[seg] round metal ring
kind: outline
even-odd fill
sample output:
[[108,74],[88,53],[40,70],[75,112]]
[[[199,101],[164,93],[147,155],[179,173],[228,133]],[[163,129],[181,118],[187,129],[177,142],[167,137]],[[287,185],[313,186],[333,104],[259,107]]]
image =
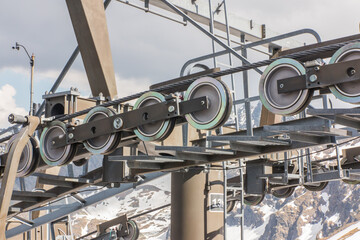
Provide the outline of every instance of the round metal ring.
[[[85,141],[84,142],[84,147],[90,152],[94,154],[106,154],[114,150],[113,148],[116,147],[116,146],[120,139],[120,134],[118,133],[111,133],[113,134],[109,134],[103,135],[89,139]],[[95,107],[88,113],[84,119],[84,123],[88,123],[109,117],[114,115],[113,111],[105,107]],[[96,132],[96,126],[92,127],[92,131]]]
[[208,97],[208,101],[209,107],[207,110],[199,111],[187,114],[184,116],[190,125],[197,129],[208,130],[214,129],[218,127],[225,121],[226,121],[229,115],[229,110],[231,113],[231,104],[232,106],[231,95],[228,89],[225,84],[220,81],[210,77],[204,77],[195,81],[190,85],[185,94],[184,100],[189,100],[201,97],[206,96]]
[[72,144],[57,148],[53,147],[53,138],[62,135],[66,134],[66,127],[64,123],[59,121],[53,121],[48,126],[43,129],[40,140],[40,152],[41,156],[45,163],[51,166],[57,166],[64,165],[71,161],[75,153],[75,149]]
[[[158,121],[142,125],[137,127],[134,131],[138,138],[144,141],[160,141],[166,138],[171,132],[176,122],[172,119],[168,119],[170,120]],[[137,109],[166,101],[165,97],[161,94],[157,92],[149,92],[142,95],[136,102],[133,109]],[[143,119],[148,118],[151,113],[144,113]]]
[[[30,139],[25,146],[21,154],[17,172],[17,177],[24,177],[30,175],[35,170],[38,165],[39,159],[38,145],[36,140],[35,139],[31,137]],[[11,147],[12,147],[15,140],[17,136],[15,135],[11,138],[10,138],[7,144],[7,151],[9,152]]]
[[311,100],[313,92],[314,91],[306,89],[285,93],[278,93],[278,89],[277,82],[278,80],[297,76],[306,74],[306,70],[304,66],[299,62],[295,60],[287,58],[283,58],[275,61],[268,66],[261,77],[259,85],[259,93],[260,99],[263,105],[271,112],[276,114],[285,115],[293,115],[300,112],[305,109]]
[[[360,104],[360,85],[358,81],[353,81],[349,82],[341,83],[329,87],[330,90],[335,97],[345,102],[356,104]],[[337,50],[330,60],[329,64],[340,62],[344,62],[352,60],[360,59],[360,42],[348,44]]]

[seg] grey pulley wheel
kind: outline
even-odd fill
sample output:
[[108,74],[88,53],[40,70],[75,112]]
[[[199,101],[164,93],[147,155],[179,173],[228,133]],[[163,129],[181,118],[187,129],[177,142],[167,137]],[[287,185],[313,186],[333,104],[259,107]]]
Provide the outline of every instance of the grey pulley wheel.
[[[90,152],[94,154],[107,154],[113,151],[117,146],[120,140],[120,133],[116,133],[106,134],[89,139],[83,142],[86,149]],[[115,115],[114,111],[113,111],[108,108],[103,107],[99,106],[101,107],[96,107],[91,110],[86,116],[84,120],[84,123],[90,123]],[[91,129],[92,133],[97,133],[97,127],[95,123],[94,125]]]
[[[169,119],[165,120],[161,120],[149,123],[147,123],[137,127],[134,131],[138,138],[144,141],[160,141],[168,137],[168,136],[172,131],[175,125],[175,119]],[[140,97],[136,102],[133,109],[137,109],[150,106],[156,104],[166,101],[165,96],[160,93],[156,92],[147,92]],[[152,112],[144,112],[142,117],[145,121],[151,118]]]
[[205,96],[207,97],[208,101],[208,109],[200,111],[193,112],[185,115],[186,119],[190,125],[197,129],[208,130],[215,129],[221,126],[228,118],[231,112],[232,106],[232,100],[230,92],[227,87],[223,82],[210,77],[203,77],[193,82],[186,91],[184,100],[190,100]]
[[291,92],[283,93],[279,93],[277,84],[278,80],[289,78],[302,75],[305,75],[306,71],[305,67],[299,62],[295,60],[287,58],[283,58],[275,61],[268,66],[261,77],[259,85],[259,93],[260,99],[262,103],[270,112],[281,115],[293,115],[298,113],[304,110],[311,100],[313,94],[313,90],[306,89],[300,90],[296,90]]
[[[39,154],[38,143],[32,136],[25,146],[21,154],[16,177],[22,177],[27,176],[34,172],[39,162]],[[17,136],[18,135],[14,135],[14,136],[10,138],[7,144],[7,152],[9,152],[11,147],[13,147],[13,144]]]
[[[352,81],[350,82],[346,82],[337,84],[329,87],[330,90],[334,96],[341,100],[345,102],[356,104],[360,103],[360,81]],[[335,53],[330,60],[329,64],[354,60],[360,59],[360,42],[355,42],[357,43],[352,43],[344,46],[337,51]]]
[[66,145],[62,147],[54,147],[53,143],[53,139],[59,136],[65,136],[66,132],[66,127],[64,123],[59,121],[52,121],[48,126],[43,129],[40,140],[40,152],[41,156],[45,163],[51,166],[57,166],[64,165],[70,162],[73,158],[76,150],[73,144]]

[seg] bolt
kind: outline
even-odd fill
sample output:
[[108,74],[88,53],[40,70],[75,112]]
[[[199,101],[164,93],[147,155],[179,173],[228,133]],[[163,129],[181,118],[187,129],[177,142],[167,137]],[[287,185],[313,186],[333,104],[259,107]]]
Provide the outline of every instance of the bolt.
[[168,110],[170,113],[175,111],[175,107],[171,105],[171,106],[168,107]]
[[69,139],[72,139],[74,137],[73,133],[69,133],[68,136]]
[[347,71],[348,76],[351,77],[355,75],[356,74],[356,70],[355,69],[351,67],[351,69],[350,67]]
[[317,75],[314,74],[309,77],[310,82],[314,82],[317,81]]
[[314,69],[315,71],[319,71],[320,69],[320,67],[315,67]]
[[122,119],[118,117],[118,118],[115,119],[113,123],[114,128],[116,129],[120,129],[123,125],[123,120]]
[[283,88],[284,86],[284,84],[280,84],[280,86],[278,87]]

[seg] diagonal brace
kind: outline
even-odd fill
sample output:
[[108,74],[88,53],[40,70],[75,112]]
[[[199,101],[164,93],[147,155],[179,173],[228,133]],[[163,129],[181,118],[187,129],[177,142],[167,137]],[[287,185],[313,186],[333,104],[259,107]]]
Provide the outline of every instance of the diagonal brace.
[[[224,43],[220,40],[213,34],[202,27],[191,18],[187,15],[184,12],[174,5],[167,0],[160,0],[164,3],[170,8],[174,11],[180,15],[194,26],[204,33],[206,35],[212,39],[216,42],[221,46],[227,50],[242,61],[242,62],[247,64],[251,64],[248,60],[239,54],[233,49],[226,44]],[[263,72],[257,68],[254,68],[254,70],[260,74],[264,73]]]

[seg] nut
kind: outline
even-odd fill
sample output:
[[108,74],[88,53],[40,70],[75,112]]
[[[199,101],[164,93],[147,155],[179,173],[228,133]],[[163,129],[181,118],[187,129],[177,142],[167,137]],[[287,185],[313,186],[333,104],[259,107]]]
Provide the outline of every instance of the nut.
[[175,111],[175,107],[171,105],[171,106],[168,107],[168,110],[170,113]]
[[317,75],[314,74],[309,77],[310,82],[314,82],[317,81]]
[[114,128],[116,129],[120,129],[123,125],[123,120],[122,119],[118,117],[118,118],[115,119],[113,123]]

